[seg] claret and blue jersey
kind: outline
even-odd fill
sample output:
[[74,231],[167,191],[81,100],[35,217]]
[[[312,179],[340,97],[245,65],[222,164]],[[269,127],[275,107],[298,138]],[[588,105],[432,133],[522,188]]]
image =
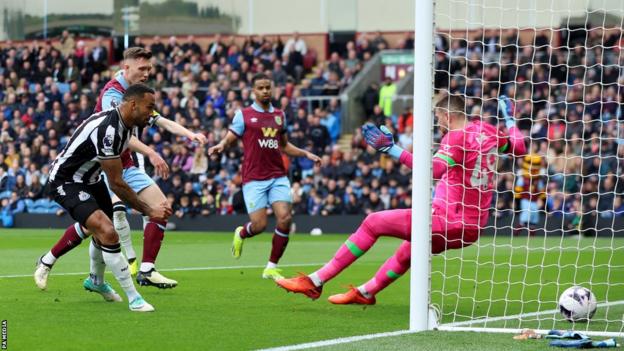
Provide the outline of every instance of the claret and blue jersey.
[[286,131],[286,120],[283,112],[271,106],[266,111],[256,103],[237,112],[229,129],[243,141],[244,159],[242,168],[243,192],[248,212],[253,212],[277,201],[291,202],[290,187],[280,149],[283,135]]

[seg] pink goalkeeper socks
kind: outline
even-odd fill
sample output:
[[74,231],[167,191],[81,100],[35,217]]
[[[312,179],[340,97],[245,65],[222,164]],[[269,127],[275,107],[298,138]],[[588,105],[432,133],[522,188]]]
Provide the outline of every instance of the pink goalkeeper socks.
[[325,283],[330,280],[370,249],[377,239],[377,235],[368,229],[367,225],[363,223],[354,234],[351,235],[348,239],[339,249],[332,259],[325,265],[322,268],[315,272],[323,283]]
[[388,286],[407,271],[410,267],[411,249],[410,242],[404,241],[399,247],[393,256],[390,257],[381,267],[376,273],[374,277],[363,286],[365,291],[372,296],[376,295],[380,291]]

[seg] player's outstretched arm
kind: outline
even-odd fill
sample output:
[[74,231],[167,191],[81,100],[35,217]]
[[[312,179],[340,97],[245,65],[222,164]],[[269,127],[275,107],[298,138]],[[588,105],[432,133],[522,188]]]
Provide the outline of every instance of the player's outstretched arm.
[[501,95],[498,100],[498,107],[505,120],[505,122],[509,135],[507,149],[506,151],[516,156],[521,156],[526,154],[526,144],[524,136],[517,127],[513,115],[513,106],[511,101],[506,95]]
[[156,175],[164,179],[167,179],[169,175],[169,168],[166,162],[163,158],[151,148],[143,143],[137,138],[134,136],[132,136],[129,141],[128,148],[132,151],[137,152],[142,154],[150,160],[155,169]]
[[386,153],[403,164],[412,169],[413,163],[412,154],[409,152],[394,144],[393,135],[385,126],[378,128],[373,123],[367,123],[362,128],[363,134],[367,144],[380,152]]
[[133,208],[147,216],[154,218],[165,220],[170,216],[172,211],[166,202],[156,205],[152,207],[147,203],[141,200],[122,178],[122,164],[120,158],[115,158],[113,159],[108,159],[100,160],[101,166],[105,173],[106,173],[111,190],[125,202],[130,204]]
[[243,136],[245,129],[245,124],[243,115],[241,110],[237,110],[232,120],[232,122],[224,139],[219,142],[218,144],[213,146],[208,149],[208,155],[216,154],[220,154],[226,148],[233,143],[239,138]]
[[318,156],[308,151],[299,148],[294,145],[288,141],[286,134],[282,134],[280,141],[280,145],[283,152],[292,157],[305,157],[311,160],[316,164],[320,164],[322,159]]
[[160,117],[162,118],[157,118],[155,124],[160,127],[168,131],[173,134],[185,137],[193,141],[199,142],[202,146],[207,142],[206,138],[203,134],[199,133],[194,133],[178,123],[169,119]]
[[230,130],[226,135],[226,137],[219,142],[219,143],[214,146],[209,148],[208,150],[208,154],[209,156],[213,154],[218,154],[222,153],[224,149],[230,145],[238,139],[238,136],[235,134]]

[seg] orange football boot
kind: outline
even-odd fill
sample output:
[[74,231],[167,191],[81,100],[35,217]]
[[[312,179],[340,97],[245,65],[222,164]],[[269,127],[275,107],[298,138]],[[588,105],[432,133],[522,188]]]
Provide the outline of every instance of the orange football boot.
[[328,298],[328,301],[334,304],[348,304],[371,305],[376,305],[376,299],[373,295],[370,299],[361,294],[359,290],[352,286],[346,293],[333,295]]
[[307,275],[300,273],[298,277],[280,279],[276,280],[277,284],[289,292],[297,293],[301,293],[314,300],[318,299],[322,293],[322,286],[316,287],[312,281]]

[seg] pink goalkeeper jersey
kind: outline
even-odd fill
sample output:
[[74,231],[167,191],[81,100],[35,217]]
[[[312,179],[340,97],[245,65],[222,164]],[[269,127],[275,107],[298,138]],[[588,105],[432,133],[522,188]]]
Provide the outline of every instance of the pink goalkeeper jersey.
[[435,156],[446,161],[449,167],[435,187],[435,193],[433,201],[434,208],[446,209],[446,214],[449,219],[456,216],[464,221],[485,221],[492,205],[492,197],[495,191],[493,178],[497,165],[498,152],[503,152],[508,146],[508,136],[493,126],[479,121],[468,123],[464,129],[449,131],[443,138],[438,151]]

